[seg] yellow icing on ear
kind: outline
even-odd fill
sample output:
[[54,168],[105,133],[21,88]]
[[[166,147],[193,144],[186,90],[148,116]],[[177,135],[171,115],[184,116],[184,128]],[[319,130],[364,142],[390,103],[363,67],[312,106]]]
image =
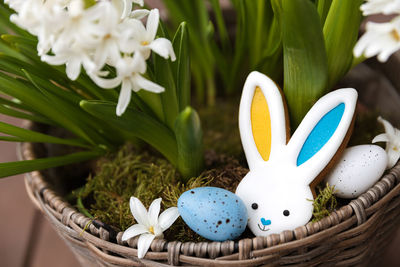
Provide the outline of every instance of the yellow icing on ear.
[[262,158],[266,161],[268,160],[270,155],[271,149],[271,122],[269,110],[267,102],[260,88],[256,87],[252,102],[251,109],[251,121],[253,137],[257,148]]

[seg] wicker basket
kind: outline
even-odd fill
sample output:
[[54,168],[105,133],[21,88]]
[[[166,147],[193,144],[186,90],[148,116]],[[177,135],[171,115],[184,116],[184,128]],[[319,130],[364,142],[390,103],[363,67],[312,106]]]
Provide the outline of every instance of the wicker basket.
[[[93,221],[77,211],[52,190],[42,173],[37,171],[27,174],[25,181],[28,194],[34,203],[39,208],[76,255],[82,266],[159,266],[178,265],[235,266],[282,265],[311,266],[321,265],[328,266],[343,266],[368,265],[378,259],[392,239],[400,224],[400,162],[368,191],[322,220],[315,223],[309,223],[292,231],[285,231],[280,234],[272,234],[266,237],[220,242],[182,243],[177,241],[171,242],[164,240],[154,240],[149,251],[144,259],[138,260],[137,255],[137,238],[131,239],[127,243],[121,241],[122,232],[116,233],[113,229],[99,221]],[[21,146],[20,151],[22,159],[35,159],[34,144],[27,143]],[[392,79],[398,79],[398,75],[394,75]]]

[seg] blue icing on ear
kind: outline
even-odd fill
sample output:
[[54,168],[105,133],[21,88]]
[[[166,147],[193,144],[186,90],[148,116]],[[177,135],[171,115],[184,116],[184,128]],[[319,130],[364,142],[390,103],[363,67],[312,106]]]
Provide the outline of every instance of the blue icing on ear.
[[344,112],[345,108],[345,104],[341,103],[333,109],[326,114],[317,124],[313,129],[310,134],[307,138],[298,156],[297,161],[297,166],[299,166],[305,162],[317,153],[328,141],[334,133],[338,126],[340,122]]

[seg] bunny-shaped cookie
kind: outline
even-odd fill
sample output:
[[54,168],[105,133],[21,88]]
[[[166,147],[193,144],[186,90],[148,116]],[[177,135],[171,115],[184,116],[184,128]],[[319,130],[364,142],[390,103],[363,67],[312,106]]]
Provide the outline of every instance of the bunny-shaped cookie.
[[249,217],[248,226],[256,236],[265,236],[272,233],[279,233],[284,230],[292,230],[307,223],[312,216],[312,207],[313,194],[311,184],[327,166],[342,147],[347,141],[348,132],[351,127],[354,115],[357,98],[357,92],[350,88],[336,90],[319,99],[307,114],[289,141],[289,135],[285,108],[283,99],[279,89],[271,79],[258,72],[251,72],[245,83],[240,104],[239,121],[240,134],[250,171],[242,180],[236,189],[236,193],[245,203]]

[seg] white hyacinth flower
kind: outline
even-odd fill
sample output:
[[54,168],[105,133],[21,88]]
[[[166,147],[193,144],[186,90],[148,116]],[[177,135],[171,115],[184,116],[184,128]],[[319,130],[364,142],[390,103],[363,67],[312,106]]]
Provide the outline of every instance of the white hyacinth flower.
[[[146,79],[142,76],[146,71],[146,62],[152,51],[167,59],[176,60],[171,41],[164,38],[156,38],[159,22],[159,12],[156,8],[150,11],[145,9],[136,9],[132,11],[132,4],[144,5],[143,0],[124,0],[96,1],[91,7],[85,7],[85,0],[5,0],[7,4],[17,12],[10,17],[13,22],[38,37],[38,53],[42,60],[52,65],[66,65],[66,73],[69,79],[76,80],[79,76],[83,67],[86,72],[98,86],[106,89],[111,88],[121,87],[116,113],[119,117],[126,109],[130,102],[132,90],[136,92],[142,89],[152,92],[159,93],[164,91],[163,87]],[[115,68],[117,76],[113,78],[105,77],[109,74],[104,70],[107,66]],[[140,20],[148,15],[146,27]]]
[[96,37],[91,41],[95,41],[91,45],[93,48],[93,59],[99,71],[106,64],[114,66],[118,61],[121,57],[120,48],[121,39],[123,34],[122,30],[125,26],[121,22],[117,11],[110,2],[102,2],[98,5],[103,5],[102,12],[102,18],[99,22],[97,26],[97,31],[92,35]]
[[66,73],[69,79],[73,80],[77,79],[81,71],[81,67],[84,67],[87,72],[94,71],[96,67],[94,63],[87,54],[87,52],[81,48],[76,47],[68,48],[64,49],[57,53],[53,56],[49,55],[42,55],[41,60],[49,64],[54,65],[66,65]]
[[153,51],[166,59],[171,58],[172,62],[176,60],[175,54],[173,50],[172,43],[168,39],[164,38],[159,38],[155,39],[157,33],[159,22],[159,9],[154,9],[150,11],[147,20],[146,27],[138,20],[130,20],[129,23],[130,27],[127,27],[127,29],[130,34],[131,38],[127,40],[126,44],[122,50],[127,53],[131,53],[135,51],[139,51],[143,56],[146,61],[150,56],[151,51]]
[[355,46],[353,51],[355,56],[359,57],[364,54],[367,57],[371,57],[377,55],[378,61],[384,62],[395,52],[400,49],[400,16],[394,19],[390,22],[386,23],[380,23],[368,22],[366,25],[366,32],[360,39]]
[[161,198],[155,200],[151,203],[148,212],[140,200],[134,197],[130,197],[130,207],[132,214],[135,219],[137,223],[129,228],[124,232],[122,236],[122,240],[125,241],[133,237],[140,235],[138,242],[138,258],[143,258],[149,249],[152,242],[155,238],[163,238],[163,232],[171,226],[179,216],[178,207],[172,207],[167,209],[159,215],[160,210]]
[[387,169],[391,168],[396,164],[400,157],[400,130],[397,129],[392,126],[389,122],[385,120],[381,117],[378,117],[378,121],[384,126],[385,131],[386,132],[375,137],[372,141],[372,143],[381,142],[386,142],[386,151],[388,156],[388,160]]
[[114,79],[106,79],[102,78],[98,75],[91,75],[92,80],[102,88],[114,88],[121,84],[121,89],[118,101],[116,112],[117,115],[120,116],[124,113],[129,104],[131,97],[132,89],[135,93],[141,89],[156,93],[159,93],[164,91],[163,87],[151,81],[144,78],[141,74],[144,74],[146,71],[146,64],[141,54],[136,52],[133,57],[124,57],[119,60],[116,65],[117,75]]
[[86,9],[82,0],[71,0],[67,7],[68,9],[68,18],[63,26],[63,30],[59,34],[51,50],[55,53],[69,48],[75,44],[78,44],[74,47],[83,47],[90,49],[95,41],[95,37],[99,30],[99,23],[104,17],[106,7],[103,2]]
[[364,16],[368,16],[369,15],[382,13],[386,15],[391,14],[400,13],[400,0],[367,0],[366,3],[362,4],[360,7],[361,11],[362,11]]

